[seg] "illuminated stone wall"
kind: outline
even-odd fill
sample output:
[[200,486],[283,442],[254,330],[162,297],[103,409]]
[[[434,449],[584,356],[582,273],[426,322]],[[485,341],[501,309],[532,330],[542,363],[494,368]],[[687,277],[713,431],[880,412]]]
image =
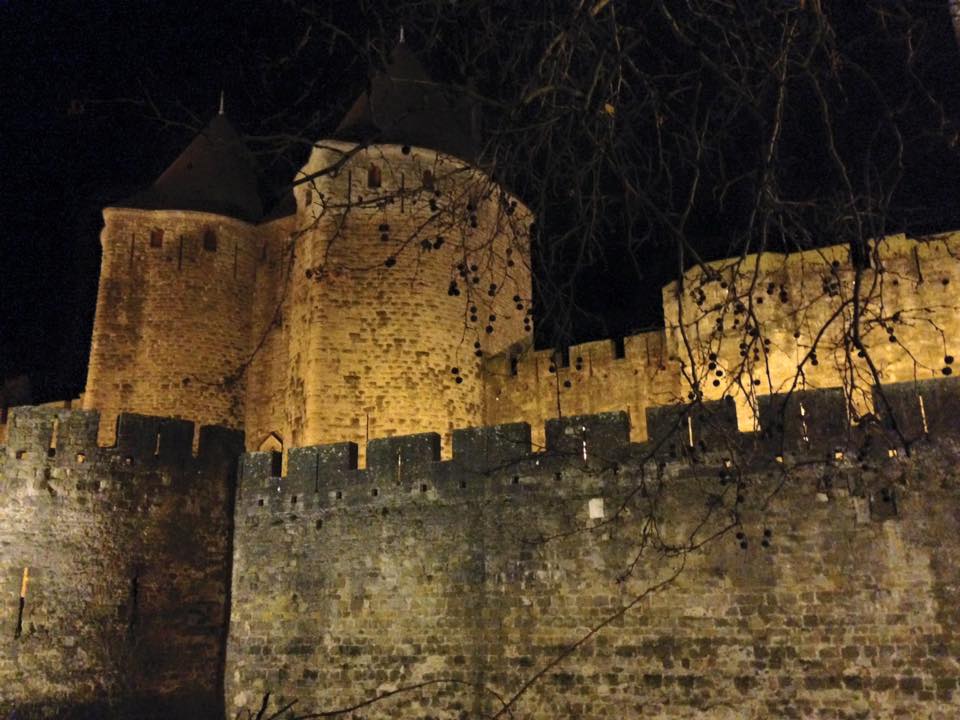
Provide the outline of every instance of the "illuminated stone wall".
[[[672,283],[663,290],[669,354],[682,364],[686,389],[695,385],[707,400],[730,395],[746,408],[756,407],[756,396],[809,388],[843,387],[848,398],[851,416],[859,416],[874,410],[871,387],[875,384],[929,379],[953,374],[953,355],[960,357],[960,235],[956,233],[912,240],[901,235],[884,238],[874,249],[873,266],[862,273],[858,284],[845,245],[787,255],[765,254],[714,263],[688,271],[682,284]],[[855,316],[860,327],[859,348],[853,333]],[[745,429],[750,429],[751,413],[744,412]]]
[[534,429],[533,440],[535,447],[543,447],[545,440],[543,432],[544,423],[550,418],[624,410],[631,416],[631,438],[639,442],[647,437],[645,411],[647,407],[677,402],[680,398],[680,379],[675,360],[668,355],[663,331],[654,331],[624,338],[620,347],[611,339],[571,346],[564,352],[549,350],[534,351],[528,346],[490,358],[484,365],[485,397],[485,424],[528,422]]
[[[241,428],[243,421],[244,377],[239,371],[249,355],[250,311],[256,263],[260,250],[253,225],[216,215],[184,211],[154,211],[108,208],[104,210],[105,227],[101,234],[102,264],[84,407],[98,410],[103,418],[101,442],[112,441],[114,420],[121,411],[186,418],[199,422]],[[215,246],[204,240],[207,233],[213,233]],[[158,246],[156,231],[163,232]]]
[[[758,397],[813,388],[843,388],[848,400],[847,414],[853,419],[875,411],[872,389],[875,384],[921,380],[953,375],[955,356],[960,358],[960,233],[915,239],[900,235],[884,238],[874,250],[874,264],[860,275],[858,308],[853,301],[856,276],[844,245],[786,255],[768,253],[715,262],[686,272],[682,283],[674,282],[662,289],[666,330],[624,338],[621,355],[613,341],[586,343],[561,352],[513,349],[485,363],[485,420],[488,424],[523,421],[537,428],[548,418],[591,412],[622,410],[630,413],[633,440],[647,439],[645,409],[688,399],[692,391],[708,401],[730,396],[740,408],[741,431],[756,429]],[[860,349],[852,343],[855,312],[860,328]],[[534,443],[542,443],[542,434],[534,430]]]
[[[439,436],[428,434],[370,442],[366,470],[356,470],[356,449],[341,445],[291,451],[286,477],[278,477],[279,458],[263,453],[245,456],[237,504],[231,625],[226,672],[227,713],[256,708],[268,690],[278,706],[294,699],[303,714],[363,705],[362,717],[489,717],[540,671],[544,671],[512,708],[513,716],[533,719],[562,717],[760,719],[776,717],[954,717],[960,712],[959,675],[955,661],[960,589],[956,411],[960,408],[960,382],[948,379],[886,387],[901,426],[918,439],[910,456],[878,426],[852,428],[844,422],[842,393],[820,390],[762,399],[761,410],[778,414],[785,433],[766,437],[738,433],[736,415],[711,402],[691,416],[687,406],[667,406],[646,413],[652,443],[630,444],[626,414],[571,417],[546,428],[547,452],[530,454],[530,428],[518,424],[455,433],[453,460],[438,463]],[[605,626],[564,661],[548,665],[604,621]],[[927,420],[920,418],[918,397],[926,398]]]
[[[433,151],[396,146],[374,146],[350,155],[354,145],[324,141],[301,171],[305,177],[341,162],[339,170],[298,186],[293,263],[283,298],[267,292],[258,323],[267,323],[279,298],[283,301],[281,339],[255,360],[251,377],[267,384],[250,387],[251,395],[266,401],[270,411],[248,415],[247,435],[252,447],[273,432],[292,448],[322,441],[355,441],[440,428],[446,453],[452,428],[483,423],[483,387],[477,350],[493,354],[530,336],[528,316],[530,293],[528,212],[469,166]],[[380,186],[371,188],[371,171],[375,173]]]
[[290,318],[292,278],[295,252],[298,248],[297,217],[289,216],[261,225],[258,229],[261,244],[261,256],[256,268],[255,290],[251,310],[250,362],[245,372],[246,388],[245,419],[246,437],[248,449],[257,450],[274,432],[279,443],[289,442],[287,411],[290,396],[297,392],[298,384],[291,372],[289,357],[291,323]]
[[[97,413],[41,408],[17,408],[11,414],[7,442],[0,450],[0,713],[4,717],[222,717],[219,670],[223,657],[229,558],[229,527],[236,457],[243,447],[239,433],[206,426],[199,431],[199,456],[193,456],[194,425],[182,421],[122,415],[115,448],[99,448]],[[21,616],[19,607],[25,567],[29,572]]]

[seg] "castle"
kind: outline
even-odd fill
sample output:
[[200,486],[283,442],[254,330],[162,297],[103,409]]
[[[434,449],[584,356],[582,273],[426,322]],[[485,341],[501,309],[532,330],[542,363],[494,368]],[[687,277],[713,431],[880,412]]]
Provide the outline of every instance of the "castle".
[[881,238],[871,248],[871,268],[855,270],[841,245],[789,255],[762,253],[697,266],[663,289],[665,329],[546,352],[532,350],[530,210],[475,165],[469,108],[441,94],[403,43],[329,138],[315,142],[288,198],[264,213],[252,159],[222,110],[148,190],[104,210],[103,257],[87,384],[79,410],[57,406],[12,410],[0,459],[0,595],[9,627],[0,643],[0,710],[45,713],[133,706],[200,717],[255,708],[266,691],[315,709],[348,708],[347,717],[711,717],[953,717],[960,703],[957,657],[957,423],[960,393],[951,372],[957,327],[960,235]]

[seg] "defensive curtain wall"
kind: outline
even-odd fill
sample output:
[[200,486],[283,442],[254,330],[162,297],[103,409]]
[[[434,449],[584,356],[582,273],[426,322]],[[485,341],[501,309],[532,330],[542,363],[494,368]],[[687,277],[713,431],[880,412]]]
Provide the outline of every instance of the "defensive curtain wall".
[[98,417],[94,412],[18,407],[11,412],[6,446],[0,449],[0,717],[110,717],[121,708],[129,717],[196,718],[223,715],[221,674],[227,618],[231,512],[236,459],[242,448],[242,435],[211,426],[199,429],[198,456],[193,456],[194,430],[192,423],[121,414],[114,448],[97,447]]
[[370,441],[366,469],[357,470],[357,448],[349,443],[290,450],[284,478],[274,453],[252,453],[242,459],[237,499],[231,622],[226,669],[227,711],[257,707],[264,691],[307,712],[357,707],[347,718],[466,718],[495,716],[518,693],[525,691],[502,717],[803,718],[953,718],[960,712],[958,649],[960,518],[957,513],[960,383],[953,378],[883,386],[885,414],[850,427],[841,388],[759,397],[763,433],[741,433],[733,400],[651,408],[645,413],[649,441],[632,444],[625,412],[548,421],[543,452],[531,452],[531,427],[522,423],[454,432],[452,460],[440,461],[438,433]]
[[834,246],[792,254],[762,253],[695,266],[662,290],[665,328],[624,338],[586,343],[556,351],[517,346],[484,362],[484,418],[486,425],[523,421],[531,424],[535,446],[542,447],[544,422],[557,416],[625,410],[630,414],[633,441],[646,440],[646,409],[689,399],[691,391],[710,401],[730,396],[738,406],[741,431],[757,429],[760,396],[814,388],[842,388],[850,406],[846,412],[854,420],[874,411],[872,388],[876,383],[908,382],[950,376],[960,349],[955,340],[960,336],[960,234],[953,233],[917,239],[895,234],[871,245],[871,266],[858,274],[850,262],[848,246]]

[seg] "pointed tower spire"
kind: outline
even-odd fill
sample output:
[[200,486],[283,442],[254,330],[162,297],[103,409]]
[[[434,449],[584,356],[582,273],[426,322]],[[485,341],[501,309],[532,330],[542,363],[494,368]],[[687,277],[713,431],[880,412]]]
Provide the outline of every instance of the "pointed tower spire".
[[218,115],[224,115],[225,94],[223,90],[221,90],[219,104],[219,108]]

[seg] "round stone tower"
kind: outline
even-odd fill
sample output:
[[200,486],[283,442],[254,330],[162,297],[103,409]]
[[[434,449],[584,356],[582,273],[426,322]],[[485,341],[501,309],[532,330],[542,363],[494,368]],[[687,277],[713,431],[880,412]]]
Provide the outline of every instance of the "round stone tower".
[[428,431],[441,432],[447,448],[452,428],[483,424],[482,355],[499,351],[530,336],[529,212],[471,161],[475,157],[466,108],[447,100],[405,45],[399,44],[386,71],[374,77],[330,139],[317,142],[295,185],[296,207],[289,284],[280,331],[284,335],[286,377],[274,379],[286,395],[274,414],[248,412],[248,444],[277,433],[290,446],[350,440],[363,448],[367,439]]
[[121,411],[177,417],[240,428],[243,420],[243,369],[249,358],[250,306],[259,248],[254,223],[262,214],[253,160],[223,113],[215,117],[151,187],[124,203],[103,210],[105,225],[101,235],[102,263],[84,407],[101,411],[101,440],[108,440],[115,416]]

